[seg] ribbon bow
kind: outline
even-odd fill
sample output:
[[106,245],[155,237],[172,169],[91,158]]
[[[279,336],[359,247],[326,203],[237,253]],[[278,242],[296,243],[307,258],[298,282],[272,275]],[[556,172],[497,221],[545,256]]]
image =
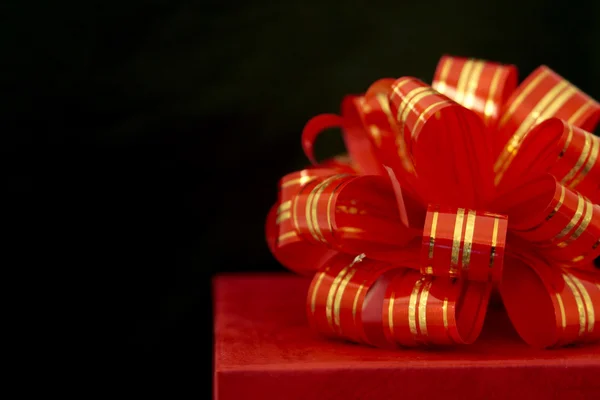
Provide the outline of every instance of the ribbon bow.
[[[467,344],[477,340],[491,296],[497,289],[513,325],[524,341],[539,348],[600,340],[600,325],[595,319],[600,313],[600,275],[593,262],[600,254],[600,140],[591,134],[600,118],[600,104],[548,68],[542,65],[518,86],[516,67],[484,61],[445,56],[439,63],[431,86],[411,77],[378,80],[363,95],[344,98],[340,115],[324,114],[309,120],[302,134],[302,146],[313,166],[284,176],[279,183],[279,199],[267,217],[266,234],[270,249],[281,264],[300,274],[314,277],[308,293],[307,310],[311,325],[322,334],[377,346]],[[319,163],[314,159],[313,144],[320,132],[340,126],[349,155]]]

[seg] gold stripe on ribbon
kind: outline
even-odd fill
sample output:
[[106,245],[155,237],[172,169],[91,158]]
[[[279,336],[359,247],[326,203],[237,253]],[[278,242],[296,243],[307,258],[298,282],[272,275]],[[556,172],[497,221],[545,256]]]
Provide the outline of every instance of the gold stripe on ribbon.
[[441,100],[428,106],[419,116],[413,128],[413,136],[421,129],[421,125],[425,123],[426,120],[425,117],[431,110],[438,106],[445,104],[451,104],[453,103],[449,100]]
[[458,274],[456,269],[458,265],[460,249],[461,245],[462,231],[464,219],[464,215],[465,209],[460,207],[457,211],[457,215],[455,223],[453,239],[452,251],[451,256],[451,261],[450,276],[454,277]]
[[586,310],[587,316],[587,332],[592,333],[594,329],[595,321],[595,313],[593,303],[589,294],[587,290],[581,281],[575,276],[571,274],[571,277],[578,289],[582,295],[584,302]]
[[[310,213],[311,224],[314,230],[316,235],[321,242],[326,243],[327,242],[321,230],[320,225],[318,221],[318,214],[317,212],[318,202],[324,190],[334,181],[344,175],[339,174],[330,177],[326,179],[315,187],[311,192],[309,196],[314,194],[314,196],[311,200]],[[307,200],[307,209],[309,203]]]
[[515,111],[521,104],[524,100],[540,83],[545,77],[549,75],[549,70],[545,69],[532,80],[520,93],[511,104],[509,108],[502,117],[499,125],[504,126],[512,116]]
[[290,210],[292,201],[290,200],[287,201],[281,204],[278,208],[277,213],[279,213],[285,211]]
[[567,122],[574,125],[577,121],[591,106],[594,102],[594,101],[590,99],[585,103],[569,118]]
[[[521,125],[513,136],[509,150],[510,152],[506,161],[507,165],[503,168],[506,170],[516,155],[518,148],[529,131],[540,122],[548,119],[553,115],[575,94],[576,90],[574,87],[570,86],[568,81],[562,81],[553,88],[538,104]],[[552,100],[549,105],[541,103],[547,100]],[[560,93],[566,86],[567,89]],[[554,100],[551,96],[555,96]]]
[[442,306],[442,313],[443,323],[444,329],[446,334],[449,335],[448,312],[448,297],[445,297]]
[[282,223],[281,222],[291,218],[291,214],[290,211],[285,211],[277,216],[276,220],[276,224]]
[[464,63],[457,85],[457,90],[455,98],[459,103],[463,100],[467,86],[471,73],[472,68],[474,63],[474,59],[469,59]]
[[409,299],[408,314],[408,318],[409,328],[412,335],[416,339],[418,335],[416,324],[416,314],[417,298],[423,281],[420,279],[416,281]]
[[566,314],[562,297],[560,293],[556,293],[557,303],[558,301],[561,317],[561,323],[562,331],[564,332],[566,328]]
[[[408,155],[404,138],[404,124],[403,122],[399,132],[396,132],[396,143],[401,162],[406,171],[410,173],[414,173],[414,167],[410,161],[410,157]],[[402,98],[397,110],[396,121],[394,121],[391,117],[389,120],[390,126],[395,127],[397,126],[396,123],[399,119],[400,114],[404,104],[408,96],[415,90],[420,88],[416,88],[412,90],[405,96],[401,93],[399,89],[407,83],[413,81],[407,77],[406,79],[397,84],[393,89],[393,92]],[[391,115],[391,109],[390,111],[390,117]]]
[[564,80],[559,82],[542,97],[519,126],[511,138],[503,153],[499,158],[494,167],[494,171],[497,172],[503,167],[510,155],[515,152],[524,137],[530,129],[540,118],[543,114],[545,110],[551,107],[554,109],[553,103],[562,106],[563,98],[558,95],[570,84]]
[[579,329],[578,336],[581,337],[585,333],[586,323],[586,311],[582,299],[581,295],[576,287],[572,281],[569,274],[563,272],[563,277],[567,285],[572,292],[574,296],[577,305],[579,320]]
[[330,195],[329,199],[328,199],[326,212],[328,227],[330,231],[330,233],[333,233],[333,225],[331,219],[331,209],[333,200],[335,193],[335,188]]
[[378,148],[381,144],[381,138],[382,134],[378,126],[376,125],[370,125],[369,128],[369,133],[377,146]]
[[446,84],[447,79],[452,63],[452,59],[450,58],[446,58],[442,67],[439,80],[435,82],[434,90],[435,89],[440,93],[445,93],[447,89],[447,82]]
[[[365,257],[364,253],[355,257],[353,261],[346,267],[342,270],[334,280],[328,294],[326,310],[329,324],[332,329],[339,328],[340,326],[340,310],[342,297],[346,287],[350,280],[356,272],[355,265],[361,262]],[[331,314],[333,314],[333,321],[334,327],[331,322]],[[333,307],[330,306],[333,302]]]
[[340,227],[336,230],[339,232],[348,233],[360,233],[364,232],[364,229],[359,228],[355,227]]
[[[438,206],[435,206],[436,210],[433,212],[432,219],[430,235],[429,240],[428,259],[432,261],[434,251],[436,235],[438,221],[439,213],[437,210]],[[433,269],[431,265],[426,266],[422,266],[421,269],[422,274],[427,275],[433,275]]]
[[490,253],[489,270],[488,280],[492,281],[492,271],[495,261],[496,253],[497,241],[499,226],[499,220],[498,218],[494,218],[494,222],[492,234],[491,247]]
[[285,182],[280,185],[281,188],[284,188],[295,185],[304,185],[308,183],[308,182],[316,177],[313,176],[302,176],[302,177],[289,180]]
[[499,67],[495,72],[492,79],[487,100],[485,106],[484,110],[485,120],[486,123],[494,114],[496,110],[495,109],[494,96],[495,98],[496,94],[501,74],[502,71]]
[[360,97],[358,101],[363,112],[366,114],[370,113],[372,110],[371,106],[366,101],[364,97]]
[[[336,192],[339,188],[344,182],[342,181],[335,187],[330,195],[330,196],[327,203],[327,208],[326,212],[328,228],[330,233],[333,234],[334,229],[333,228],[333,224],[331,218],[331,209],[334,196]],[[349,175],[343,174],[341,174],[340,177],[344,177]]]
[[335,295],[338,288],[342,280],[348,271],[352,267],[352,263],[342,269],[334,279],[330,287],[327,298],[326,303],[326,315],[328,323],[331,329],[335,331],[333,323],[333,308]]
[[358,301],[360,297],[360,295],[365,289],[365,285],[367,281],[368,280],[364,280],[359,286],[354,298],[352,309],[353,322],[356,327],[356,316]]
[[394,337],[394,323],[393,312],[394,306],[395,292],[393,291],[389,300],[388,309],[388,324],[391,334],[392,337]]
[[340,313],[341,303],[343,296],[345,290],[349,282],[356,272],[355,268],[351,269],[345,276],[341,282],[337,291],[336,291],[333,308],[334,324],[338,328],[340,328]]
[[559,240],[565,236],[574,228],[581,218],[583,214],[583,210],[585,205],[585,200],[581,194],[577,193],[578,197],[578,205],[575,214],[569,222],[563,229],[554,239]]
[[423,287],[419,301],[418,311],[419,317],[419,329],[422,337],[426,338],[428,336],[427,323],[427,319],[426,315],[428,298],[431,286],[432,286],[433,280],[430,278]]
[[584,202],[585,214],[581,222],[575,231],[568,240],[558,243],[558,247],[563,248],[567,246],[580,237],[585,231],[588,227],[591,222],[593,215],[593,204],[586,199]]
[[433,214],[432,217],[432,221],[430,237],[429,244],[429,252],[428,256],[430,260],[433,259],[433,255],[435,244],[435,242],[437,227],[439,213],[436,209]]
[[403,86],[409,82],[411,82],[411,79],[409,78],[405,78],[404,80],[398,83],[394,86],[393,87],[392,91],[399,96],[403,96],[403,95],[400,91],[400,90]]
[[469,267],[472,248],[472,242],[474,233],[476,217],[476,212],[472,210],[469,210],[467,216],[467,221],[465,231],[464,243],[463,247],[462,268],[464,272],[468,272]]
[[[400,123],[400,130],[399,134],[404,141],[404,134],[406,123],[406,121],[411,110],[414,109],[414,105],[424,97],[436,93],[435,90],[429,87],[418,87],[409,92],[402,102],[398,109],[397,118],[400,116],[398,120]],[[414,129],[411,133],[411,135],[414,134]]]
[[578,173],[576,177],[570,185],[571,188],[576,188],[587,175],[595,165],[598,158],[600,147],[600,140],[594,137],[590,134],[587,134],[591,137],[592,143],[592,148],[590,152],[590,155],[587,161],[582,170]]
[[573,137],[573,130],[572,125],[569,124],[568,127],[569,132],[564,146],[559,155],[559,158],[562,158],[566,152],[569,147]]
[[379,94],[376,94],[376,99],[382,110],[386,115],[386,116],[390,117],[391,115],[391,110],[389,104],[389,102],[387,96]]
[[401,120],[402,126],[405,126],[408,117],[411,111],[414,110],[416,104],[425,97],[436,93],[433,88],[425,87],[419,89],[424,89],[422,90],[416,89],[410,93],[414,93],[410,100],[406,102],[401,116]]
[[[403,166],[407,171],[412,173],[414,169],[407,152],[406,145],[403,135],[396,135],[396,143],[399,157]],[[390,127],[395,127],[396,123],[394,119],[390,108],[389,101],[387,96],[377,94],[376,98],[379,104],[386,116],[388,120]],[[403,81],[408,82],[409,80]]]
[[311,235],[317,242],[321,241],[320,237],[317,234],[313,224],[312,215],[311,217],[312,205],[313,199],[315,195],[315,189],[319,187],[323,182],[316,185],[311,191],[307,197],[305,208],[305,219],[308,230]]
[[480,78],[484,67],[484,63],[480,61],[474,62],[470,77],[467,86],[464,101],[464,107],[470,108],[474,105],[476,90],[479,84]]
[[300,227],[298,219],[298,215],[297,211],[298,201],[299,197],[297,195],[293,200],[292,207],[292,211],[293,221],[294,227],[297,232],[300,232]]
[[279,242],[286,240],[290,238],[297,237],[297,232],[293,231],[289,231],[291,232],[288,232],[279,236],[278,239]]
[[[585,136],[585,141],[584,146],[580,155],[577,161],[570,171],[565,175],[561,181],[561,183],[566,184],[574,178],[583,165],[585,161],[588,157],[591,147],[592,142],[591,135],[587,134]],[[569,187],[573,187],[570,184]]]
[[311,297],[311,311],[313,315],[314,315],[316,308],[316,298],[318,291],[319,288],[327,272],[329,271],[330,267],[328,266],[321,272],[320,272],[314,287]]
[[[396,121],[400,122],[405,121],[406,117],[404,115],[406,111],[406,115],[410,109],[407,105],[408,101],[409,102],[417,95],[424,92],[430,92],[434,90],[432,88],[420,86],[415,88],[410,91],[404,96],[401,95],[402,99],[398,107],[396,115]],[[402,129],[400,133],[404,133]],[[404,126],[404,123],[401,125]]]
[[[555,101],[551,103],[551,105],[543,111],[543,112],[534,122],[532,126],[536,125],[540,122],[544,121],[550,118],[556,114],[556,113],[571,97],[576,94],[576,88],[569,85],[567,89],[559,95]],[[567,84],[569,82],[565,81]]]
[[566,192],[566,191],[564,186],[560,185],[561,193],[559,200],[557,204],[551,213],[546,217],[546,221],[548,221],[552,218],[554,217],[554,216],[562,206],[565,198]]
[[545,119],[550,115],[556,113],[575,92],[574,88],[569,86],[569,81],[562,80],[558,83],[550,90],[546,94],[536,105],[521,124],[511,138],[499,157],[494,166],[494,172],[496,172],[495,183],[497,185],[515,157],[524,138],[532,127],[536,125],[538,121]]

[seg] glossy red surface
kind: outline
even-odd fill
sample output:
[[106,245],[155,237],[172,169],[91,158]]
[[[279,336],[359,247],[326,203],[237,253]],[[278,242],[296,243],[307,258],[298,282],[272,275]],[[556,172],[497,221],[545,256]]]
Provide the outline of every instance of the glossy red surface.
[[522,341],[514,330],[499,303],[490,306],[480,338],[472,345],[415,349],[384,349],[326,339],[311,330],[307,321],[305,297],[311,279],[283,273],[255,275],[227,275],[215,277],[213,286],[215,347],[214,352],[215,400],[252,399],[303,399],[388,399],[395,398],[418,399],[600,399],[600,345],[593,345],[545,350],[534,349]]

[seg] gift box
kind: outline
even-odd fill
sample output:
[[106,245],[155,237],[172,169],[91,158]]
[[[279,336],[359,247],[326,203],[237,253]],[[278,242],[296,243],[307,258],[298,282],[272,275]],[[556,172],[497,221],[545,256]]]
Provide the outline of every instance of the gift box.
[[542,350],[533,348],[525,344],[513,329],[500,303],[490,305],[481,336],[473,345],[464,346],[410,349],[406,348],[383,349],[326,339],[311,331],[306,314],[306,294],[311,280],[290,274],[218,275],[213,282],[214,318],[214,400],[250,399],[344,399],[385,399],[396,398],[419,399],[535,399],[600,399],[600,345]]

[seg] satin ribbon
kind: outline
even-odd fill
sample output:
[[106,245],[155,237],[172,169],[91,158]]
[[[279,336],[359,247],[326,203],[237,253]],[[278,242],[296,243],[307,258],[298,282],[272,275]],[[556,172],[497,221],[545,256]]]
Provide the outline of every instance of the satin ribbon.
[[[600,340],[600,275],[593,262],[600,254],[600,140],[591,133],[600,118],[600,104],[545,66],[539,67],[518,86],[516,67],[486,61],[446,56],[440,60],[431,85],[411,77],[380,79],[359,96],[348,96],[342,101],[341,115],[325,114],[309,120],[302,134],[302,147],[313,166],[284,176],[279,183],[279,198],[267,217],[266,234],[270,250],[284,266],[300,274],[314,277],[308,293],[307,311],[311,325],[321,334],[382,347],[401,346],[469,344],[479,336],[492,292],[498,291],[513,325],[524,341],[535,347],[550,347]],[[313,145],[322,130],[340,127],[349,154],[320,163],[314,158]]]

